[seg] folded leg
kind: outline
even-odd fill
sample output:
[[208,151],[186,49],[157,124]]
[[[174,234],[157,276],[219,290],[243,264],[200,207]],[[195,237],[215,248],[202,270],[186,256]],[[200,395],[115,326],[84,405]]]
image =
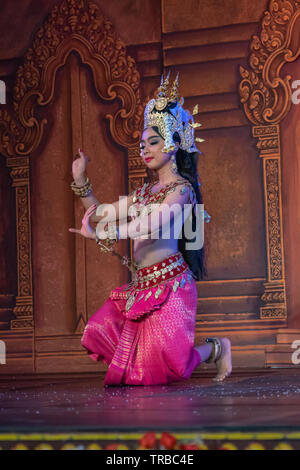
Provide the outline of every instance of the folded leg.
[[96,361],[103,361],[107,364],[110,364],[116,349],[119,342],[125,319],[123,315],[120,311],[116,303],[112,299],[108,298],[101,308],[94,313],[89,320],[85,328],[81,341],[82,346],[86,349],[91,358]]

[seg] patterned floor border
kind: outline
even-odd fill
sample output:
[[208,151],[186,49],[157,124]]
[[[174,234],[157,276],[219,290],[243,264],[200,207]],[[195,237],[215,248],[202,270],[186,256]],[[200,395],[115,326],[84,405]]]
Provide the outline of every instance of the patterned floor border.
[[85,432],[55,433],[0,433],[0,450],[153,450],[157,449],[162,450],[300,450],[300,432],[244,432],[237,432],[170,433],[166,432],[158,433],[153,432],[141,433],[99,433]]

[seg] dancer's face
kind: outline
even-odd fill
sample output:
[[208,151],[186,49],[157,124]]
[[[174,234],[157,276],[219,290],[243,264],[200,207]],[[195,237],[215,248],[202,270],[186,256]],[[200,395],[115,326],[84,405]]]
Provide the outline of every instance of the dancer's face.
[[141,155],[145,164],[149,169],[154,170],[159,170],[169,162],[172,154],[172,152],[168,153],[163,152],[162,150],[164,146],[164,140],[151,126],[143,131],[142,137],[140,145],[141,151]]

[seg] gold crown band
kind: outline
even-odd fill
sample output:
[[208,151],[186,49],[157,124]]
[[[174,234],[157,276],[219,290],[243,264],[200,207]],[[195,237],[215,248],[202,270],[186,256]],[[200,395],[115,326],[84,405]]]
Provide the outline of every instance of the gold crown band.
[[[201,153],[195,145],[194,129],[201,126],[200,122],[195,124],[193,116],[198,113],[198,105],[195,106],[192,114],[183,108],[184,98],[180,97],[178,92],[179,82],[179,73],[176,77],[171,88],[169,90],[169,82],[170,72],[165,80],[162,75],[160,86],[156,93],[156,98],[150,100],[145,107],[144,116],[144,128],[156,126],[165,141],[163,152],[169,152],[175,149],[173,138],[174,133],[177,132],[180,137],[180,148],[190,153],[197,152]],[[203,139],[197,138],[196,141],[203,142]]]

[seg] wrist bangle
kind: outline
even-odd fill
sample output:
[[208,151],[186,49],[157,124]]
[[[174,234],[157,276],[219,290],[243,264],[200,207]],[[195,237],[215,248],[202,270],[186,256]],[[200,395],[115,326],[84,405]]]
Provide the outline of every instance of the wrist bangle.
[[80,186],[76,185],[75,181],[72,182],[70,186],[71,186],[71,188],[75,194],[76,195],[82,197],[87,197],[92,191],[92,186],[90,182],[88,177],[86,177],[86,182],[82,185]]

